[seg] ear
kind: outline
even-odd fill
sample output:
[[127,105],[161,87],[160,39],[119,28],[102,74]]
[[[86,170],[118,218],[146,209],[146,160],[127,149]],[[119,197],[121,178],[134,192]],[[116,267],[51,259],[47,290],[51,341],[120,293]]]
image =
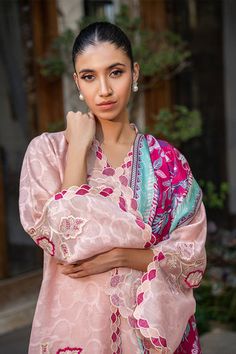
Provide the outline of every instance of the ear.
[[133,81],[136,82],[138,81],[140,68],[139,64],[136,62],[135,61],[133,68]]
[[78,89],[79,91],[80,89],[79,88],[78,81],[78,77],[76,73],[74,71],[73,76],[73,78]]

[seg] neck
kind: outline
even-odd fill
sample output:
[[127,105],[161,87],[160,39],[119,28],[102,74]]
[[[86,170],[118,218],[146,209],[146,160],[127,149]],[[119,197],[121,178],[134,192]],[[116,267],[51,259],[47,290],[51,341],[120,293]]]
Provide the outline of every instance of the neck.
[[119,143],[117,144],[129,144],[134,138],[135,134],[136,134],[134,130],[130,125],[129,121],[128,112],[126,112],[124,117],[123,119],[119,121],[115,121],[103,120],[98,118],[96,122],[96,139],[101,143],[99,144],[111,145]]

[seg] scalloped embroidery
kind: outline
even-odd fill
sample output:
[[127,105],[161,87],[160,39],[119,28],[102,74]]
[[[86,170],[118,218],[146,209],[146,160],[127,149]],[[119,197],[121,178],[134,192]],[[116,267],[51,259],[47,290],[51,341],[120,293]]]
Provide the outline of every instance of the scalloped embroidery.
[[84,350],[81,348],[75,348],[77,347],[73,348],[68,347],[61,349],[60,349],[55,353],[58,354],[79,354]]
[[111,313],[110,319],[111,321],[111,336],[110,340],[111,344],[111,349],[113,354],[121,354],[121,345],[120,326],[120,314],[119,309],[111,305],[110,307]]
[[201,270],[196,270],[188,273],[187,277],[185,279],[185,283],[189,286],[187,287],[193,288],[197,288],[199,286],[203,276],[203,271]]
[[52,256],[56,255],[55,254],[55,246],[53,242],[48,239],[49,238],[45,236],[41,236],[36,238],[36,242],[40,247],[44,249],[44,251]]

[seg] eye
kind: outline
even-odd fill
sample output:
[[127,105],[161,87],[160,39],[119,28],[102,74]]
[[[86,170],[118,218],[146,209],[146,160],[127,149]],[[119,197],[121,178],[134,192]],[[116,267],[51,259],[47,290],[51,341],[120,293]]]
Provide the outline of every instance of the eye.
[[124,72],[121,70],[113,70],[115,71],[111,72],[111,76],[116,77],[122,76],[120,75]]
[[92,81],[94,77],[94,75],[88,74],[89,75],[85,75],[80,78],[84,80],[87,81]]

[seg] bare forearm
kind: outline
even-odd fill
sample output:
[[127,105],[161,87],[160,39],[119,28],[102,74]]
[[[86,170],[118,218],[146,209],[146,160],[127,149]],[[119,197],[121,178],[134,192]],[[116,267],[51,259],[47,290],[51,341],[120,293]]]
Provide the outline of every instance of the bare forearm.
[[148,271],[147,270],[148,264],[153,261],[153,251],[149,249],[139,249],[121,248],[120,250],[119,248],[120,256],[119,260],[118,262],[120,267],[125,267],[135,269],[144,272]]
[[74,185],[79,186],[85,183],[87,183],[87,166],[86,162],[87,150],[85,147],[74,146],[71,144],[69,144],[68,147],[66,162],[64,178],[62,186],[62,189],[66,189]]

